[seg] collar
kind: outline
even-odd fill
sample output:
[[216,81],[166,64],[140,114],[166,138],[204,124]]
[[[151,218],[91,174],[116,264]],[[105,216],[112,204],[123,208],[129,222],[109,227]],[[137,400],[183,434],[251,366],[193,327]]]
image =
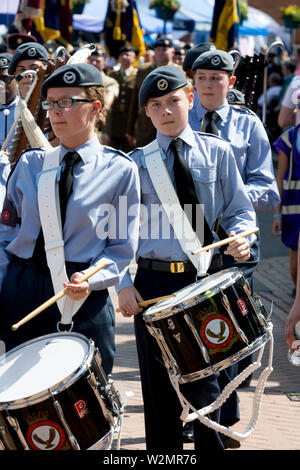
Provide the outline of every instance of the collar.
[[17,95],[14,100],[9,104],[5,105],[4,104],[0,105],[0,111],[2,111],[6,109],[8,109],[14,106],[18,103],[19,99],[19,98]]
[[76,151],[80,156],[83,161],[84,164],[88,163],[91,159],[91,156],[96,154],[97,153],[101,152],[101,145],[98,138],[96,134],[88,141],[87,141],[81,145],[73,149],[68,149],[62,145],[61,144],[60,159],[60,164],[67,152],[74,151]]
[[[224,126],[228,118],[228,117],[230,110],[230,106],[227,100],[226,101],[223,105],[213,111],[216,111],[220,117],[220,121],[218,121],[218,126],[220,123],[220,126]],[[199,100],[196,106],[196,110],[197,118],[201,121],[206,113],[209,111],[201,105],[201,104]]]
[[[194,133],[189,124],[186,127],[177,137],[182,139],[184,143],[190,147],[192,147],[196,145]],[[167,136],[157,131],[157,140],[160,146],[164,151],[166,153],[172,140],[175,138],[173,137]]]
[[130,68],[124,69],[122,68],[120,69],[123,75],[126,77],[131,76],[129,75],[133,72],[134,68],[133,66],[128,67]]

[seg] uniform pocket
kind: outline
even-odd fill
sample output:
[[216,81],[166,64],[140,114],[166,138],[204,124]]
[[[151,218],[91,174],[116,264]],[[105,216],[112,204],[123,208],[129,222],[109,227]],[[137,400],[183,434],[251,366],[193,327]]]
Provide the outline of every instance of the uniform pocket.
[[191,167],[191,171],[193,179],[202,183],[211,183],[216,181],[217,177],[217,168],[215,167]]

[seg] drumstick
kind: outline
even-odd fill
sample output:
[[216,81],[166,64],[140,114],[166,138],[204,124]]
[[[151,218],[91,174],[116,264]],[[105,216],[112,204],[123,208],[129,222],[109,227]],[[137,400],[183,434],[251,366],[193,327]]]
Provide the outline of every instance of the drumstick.
[[[59,300],[63,297],[69,292],[69,288],[65,288],[59,292],[38,307],[30,313],[17,323],[10,328],[14,331],[18,329],[22,325],[30,320],[36,316],[44,310]],[[89,269],[84,275],[80,282],[81,283],[87,280],[92,276],[105,267],[107,263],[105,262],[97,265]]]
[[[147,307],[147,306],[169,298],[174,297],[177,295],[175,294],[170,294],[172,295],[168,295],[155,298],[144,301],[138,303],[138,306],[143,307]],[[120,308],[116,308],[116,312],[120,312],[121,311]]]
[[245,237],[259,231],[258,227],[255,228],[247,231],[242,232],[235,236],[226,238],[227,239],[220,240],[217,242],[202,248],[198,250],[192,251],[192,254],[198,254],[224,245],[243,237]]

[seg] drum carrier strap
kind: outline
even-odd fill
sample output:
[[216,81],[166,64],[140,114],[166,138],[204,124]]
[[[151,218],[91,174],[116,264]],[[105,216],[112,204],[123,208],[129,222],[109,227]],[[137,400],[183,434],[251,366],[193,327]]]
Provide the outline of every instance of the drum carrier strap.
[[[47,262],[51,275],[52,282],[55,294],[62,290],[64,282],[69,282],[65,267],[64,244],[62,230],[59,199],[59,190],[58,183],[60,179],[61,167],[59,163],[60,147],[56,147],[53,149],[45,152],[45,156],[42,170],[37,176],[37,187],[39,214],[45,242],[45,249]],[[74,300],[67,296],[65,296],[57,302],[58,307],[62,316],[61,323],[67,325],[72,324],[72,318],[87,298],[78,301]]]
[[155,140],[143,148],[144,155],[142,159],[143,165],[148,171],[149,175],[166,214],[178,240],[183,250],[196,268],[198,277],[202,277],[207,275],[207,271],[210,265],[212,256],[212,251],[204,252],[200,254],[192,254],[192,252],[202,248],[201,243],[193,229],[187,216],[181,206],[173,184],[164,162],[165,156],[158,144],[157,140]]

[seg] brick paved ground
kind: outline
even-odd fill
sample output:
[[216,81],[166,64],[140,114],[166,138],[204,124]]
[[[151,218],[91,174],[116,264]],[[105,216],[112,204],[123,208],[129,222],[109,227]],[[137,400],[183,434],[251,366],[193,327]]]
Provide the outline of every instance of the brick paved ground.
[[[255,274],[255,290],[261,297],[268,311],[272,308],[273,333],[274,339],[273,371],[268,380],[262,402],[262,407],[257,425],[250,437],[243,441],[240,450],[300,450],[300,401],[293,401],[288,397],[288,393],[298,393],[300,398],[300,369],[289,364],[287,360],[287,348],[284,336],[285,319],[293,301],[292,292],[293,287],[290,279],[287,256],[263,260],[258,267]],[[141,394],[139,371],[133,329],[133,323],[131,319],[123,318],[121,314],[117,312],[117,350],[113,377],[117,388],[127,403],[123,423],[120,450],[145,450],[143,415],[143,406]],[[249,387],[239,390],[241,421],[235,425],[234,429],[241,432],[245,430],[251,415],[253,399],[257,378],[264,368],[269,354],[269,345],[267,343],[263,357],[262,367],[255,372]],[[116,305],[116,296],[113,289],[111,293],[114,304]],[[185,449],[192,449],[191,444],[186,444]],[[134,264],[131,271],[134,272]],[[131,396],[127,397],[128,392]]]

